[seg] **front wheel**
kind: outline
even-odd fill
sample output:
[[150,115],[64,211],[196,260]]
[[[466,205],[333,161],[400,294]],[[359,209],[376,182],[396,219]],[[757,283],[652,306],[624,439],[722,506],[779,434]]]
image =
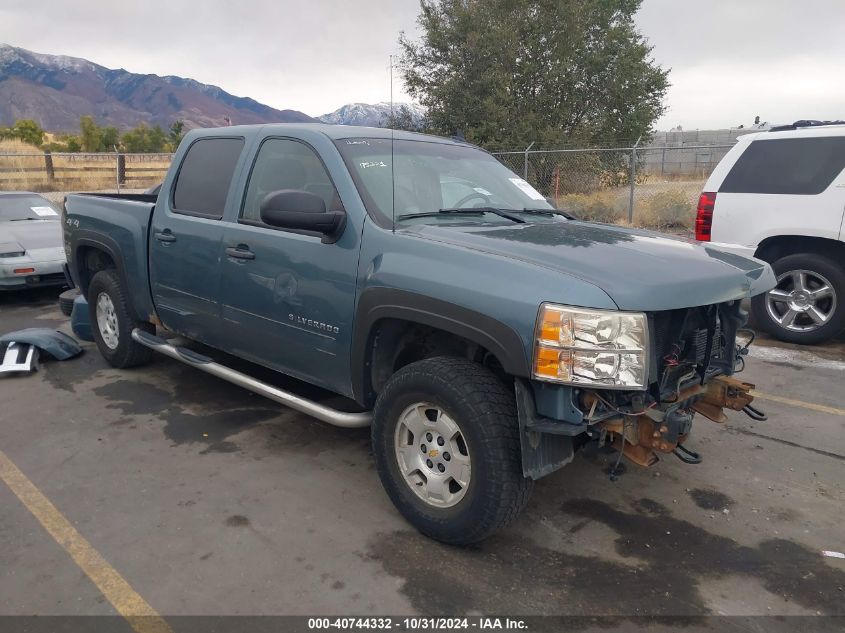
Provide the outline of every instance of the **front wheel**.
[[777,279],[777,286],[765,294],[752,299],[752,311],[757,324],[777,338],[784,341],[803,344],[816,344],[833,337],[845,329],[845,269],[825,256],[809,253],[788,255],[774,262],[772,267]]
[[482,366],[464,359],[441,357],[417,362],[403,368],[391,377],[380,394],[375,406],[372,437],[376,466],[384,488],[401,514],[422,533],[437,540],[452,544],[477,543],[513,520],[528,502],[534,481],[523,476],[515,397],[496,376]]

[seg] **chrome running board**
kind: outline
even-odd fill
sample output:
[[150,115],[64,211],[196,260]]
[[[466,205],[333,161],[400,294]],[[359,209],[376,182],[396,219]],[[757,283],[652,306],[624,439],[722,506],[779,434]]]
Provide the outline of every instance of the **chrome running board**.
[[131,333],[132,339],[140,344],[172,358],[279,403],[335,426],[347,428],[359,428],[369,426],[372,420],[372,412],[351,413],[339,411],[283,390],[216,362],[210,358],[183,347],[173,346],[164,339],[136,328]]

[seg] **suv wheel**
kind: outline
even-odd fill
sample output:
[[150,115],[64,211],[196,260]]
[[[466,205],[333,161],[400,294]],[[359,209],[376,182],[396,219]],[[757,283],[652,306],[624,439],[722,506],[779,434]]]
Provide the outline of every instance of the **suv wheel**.
[[133,329],[138,328],[154,334],[154,328],[151,324],[137,321],[132,318],[117,270],[107,269],[96,273],[89,284],[88,293],[89,318],[94,339],[100,352],[110,365],[117,368],[127,368],[147,363],[153,354],[152,350],[134,341],[130,336]]
[[780,340],[804,344],[820,343],[836,335],[845,328],[845,270],[826,257],[808,253],[789,255],[776,261],[772,264],[778,283],[775,289],[752,299],[752,309],[756,322],[764,329]]
[[527,503],[534,481],[523,476],[515,397],[496,376],[482,366],[464,359],[440,357],[417,362],[403,368],[393,375],[379,395],[375,408],[372,436],[376,466],[383,485],[396,508],[420,532],[437,540],[453,544],[467,544],[480,541],[513,520]]

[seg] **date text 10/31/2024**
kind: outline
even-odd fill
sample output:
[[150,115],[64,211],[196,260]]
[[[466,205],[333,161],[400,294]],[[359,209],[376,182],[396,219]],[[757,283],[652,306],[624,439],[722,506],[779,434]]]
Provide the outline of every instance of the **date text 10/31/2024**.
[[349,630],[399,630],[406,631],[429,630],[524,630],[528,628],[527,623],[521,619],[476,616],[472,618],[406,617],[402,618],[380,617],[328,618],[308,618],[308,630],[328,630],[332,629]]

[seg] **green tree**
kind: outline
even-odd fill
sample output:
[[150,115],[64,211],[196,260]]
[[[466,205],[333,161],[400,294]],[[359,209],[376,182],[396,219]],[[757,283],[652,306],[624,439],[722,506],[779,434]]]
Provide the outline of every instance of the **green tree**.
[[175,151],[184,136],[184,122],[180,120],[176,120],[169,126],[168,143],[168,149],[171,151]]
[[12,127],[8,129],[5,133],[9,138],[16,138],[26,143],[40,147],[44,140],[44,131],[34,120],[28,119],[18,119]]
[[122,135],[121,141],[125,151],[132,153],[150,153],[163,152],[167,136],[160,126],[156,126],[151,129],[146,123],[140,123],[139,125]]
[[68,136],[66,140],[66,145],[65,149],[69,152],[80,152],[82,148],[82,144],[78,136]]
[[400,69],[408,92],[427,108],[430,126],[442,134],[462,130],[467,139],[480,144],[523,147],[534,140],[540,148],[575,142],[634,141],[640,136],[647,140],[652,124],[664,111],[662,100],[668,86],[668,73],[651,59],[651,48],[635,28],[633,18],[642,0],[421,0],[419,20],[421,39],[415,42],[402,33]]
[[82,151],[87,152],[98,152],[103,150],[102,137],[101,130],[90,115],[81,116],[80,123],[80,128],[81,134],[80,139]]
[[426,127],[425,122],[421,122],[415,119],[413,111],[405,104],[395,108],[392,115],[389,113],[385,115],[379,123],[380,127],[416,132],[422,132]]
[[101,141],[100,145],[103,151],[112,151],[119,143],[119,132],[117,128],[113,127],[105,127],[100,129],[100,137]]

